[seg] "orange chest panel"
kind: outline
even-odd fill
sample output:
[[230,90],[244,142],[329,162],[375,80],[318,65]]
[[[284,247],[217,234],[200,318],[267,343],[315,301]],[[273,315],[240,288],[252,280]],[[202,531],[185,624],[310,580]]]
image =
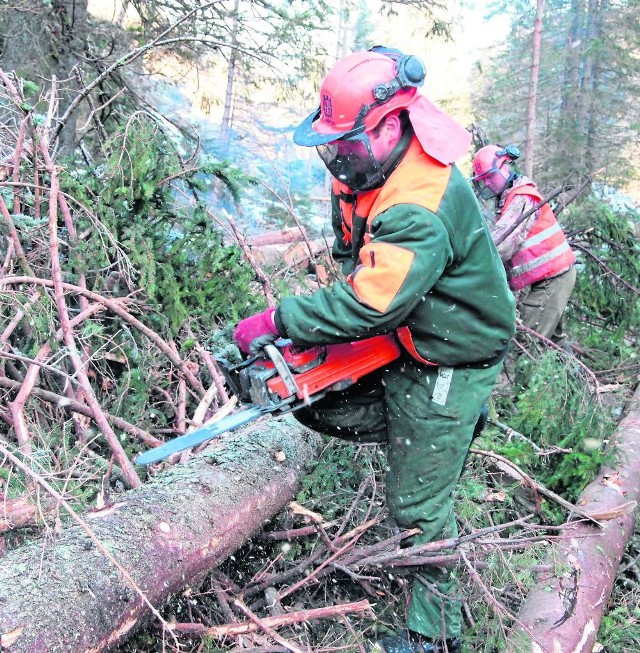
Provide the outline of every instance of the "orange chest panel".
[[345,244],[351,244],[355,220],[361,219],[366,221],[366,227],[363,244],[370,242],[370,226],[375,217],[393,206],[400,204],[415,204],[436,213],[447,188],[451,172],[451,166],[442,165],[425,153],[415,138],[402,161],[382,187],[367,192],[356,194],[338,180],[334,181],[333,192],[338,196]]

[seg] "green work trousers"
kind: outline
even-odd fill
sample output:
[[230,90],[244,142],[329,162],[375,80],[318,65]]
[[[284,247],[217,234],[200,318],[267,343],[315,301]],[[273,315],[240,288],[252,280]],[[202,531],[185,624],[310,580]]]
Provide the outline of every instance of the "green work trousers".
[[[402,528],[419,528],[421,532],[406,544],[413,545],[456,536],[457,527],[453,509],[453,495],[467,456],[476,423],[496,380],[501,363],[485,368],[448,368],[422,365],[402,358],[384,370],[368,376],[344,391],[329,392],[324,398],[294,414],[302,423],[319,432],[357,442],[387,444],[387,467],[386,484],[388,509],[392,518]],[[461,627],[461,607],[455,583],[448,570],[437,567],[422,567],[413,579],[411,599],[406,622],[410,629],[432,638],[459,636]]]
[[568,339],[563,327],[563,314],[571,296],[576,280],[576,269],[573,267],[559,275],[532,284],[525,292],[519,302],[519,312],[523,324],[562,347],[566,345]]

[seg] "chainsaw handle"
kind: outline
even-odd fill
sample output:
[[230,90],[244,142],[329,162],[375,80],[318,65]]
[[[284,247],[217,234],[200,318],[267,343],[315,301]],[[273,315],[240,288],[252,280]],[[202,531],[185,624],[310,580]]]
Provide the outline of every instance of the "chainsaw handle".
[[263,347],[264,351],[273,363],[278,373],[282,379],[290,395],[297,395],[299,391],[299,388],[294,376],[290,369],[281,352],[274,344],[268,344]]

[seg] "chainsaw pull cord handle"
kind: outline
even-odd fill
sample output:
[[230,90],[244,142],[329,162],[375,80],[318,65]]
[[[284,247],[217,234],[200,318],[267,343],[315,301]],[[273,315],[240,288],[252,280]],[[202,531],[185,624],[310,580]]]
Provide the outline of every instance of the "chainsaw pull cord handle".
[[300,391],[296,381],[283,356],[279,349],[274,344],[268,344],[263,347],[265,352],[273,363],[278,373],[284,382],[290,395],[297,395]]

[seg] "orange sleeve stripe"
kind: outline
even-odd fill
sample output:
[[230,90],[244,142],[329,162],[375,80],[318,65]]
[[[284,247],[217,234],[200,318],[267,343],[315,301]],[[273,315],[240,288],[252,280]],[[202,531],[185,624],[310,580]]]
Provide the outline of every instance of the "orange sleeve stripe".
[[360,252],[360,264],[348,279],[359,301],[384,314],[400,289],[409,272],[415,256],[413,252],[399,246],[385,243],[375,243],[364,246]]

